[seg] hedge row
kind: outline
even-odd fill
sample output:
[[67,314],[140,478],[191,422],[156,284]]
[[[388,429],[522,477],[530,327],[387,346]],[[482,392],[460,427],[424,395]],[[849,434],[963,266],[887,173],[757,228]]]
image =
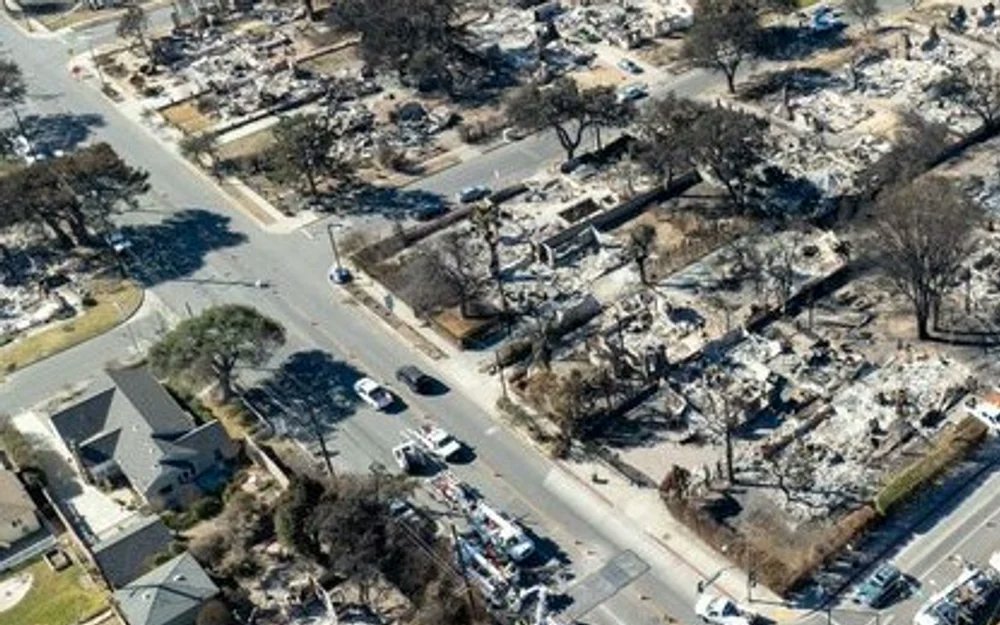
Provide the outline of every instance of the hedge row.
[[915,461],[891,478],[876,495],[873,502],[875,509],[884,516],[906,501],[924,485],[937,477],[948,468],[968,455],[985,437],[988,431],[987,426],[974,417],[968,416],[953,428],[942,433],[925,455]]
[[751,539],[743,532],[738,533],[727,525],[720,523],[696,501],[663,498],[674,517],[704,541],[746,570],[753,569],[759,582],[780,596],[787,596],[810,580],[815,573],[845,547],[870,530],[880,517],[870,505],[865,505],[847,514],[808,546],[796,548],[782,542],[778,536],[763,532],[750,531]]

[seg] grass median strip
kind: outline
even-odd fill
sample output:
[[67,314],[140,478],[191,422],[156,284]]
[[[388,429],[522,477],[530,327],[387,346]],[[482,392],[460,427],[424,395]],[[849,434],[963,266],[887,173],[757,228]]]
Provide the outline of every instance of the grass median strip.
[[51,324],[45,328],[18,339],[0,348],[0,372],[9,373],[25,367],[107,332],[127,319],[138,309],[143,299],[142,289],[132,281],[99,280],[90,284],[90,291],[95,303],[73,318]]

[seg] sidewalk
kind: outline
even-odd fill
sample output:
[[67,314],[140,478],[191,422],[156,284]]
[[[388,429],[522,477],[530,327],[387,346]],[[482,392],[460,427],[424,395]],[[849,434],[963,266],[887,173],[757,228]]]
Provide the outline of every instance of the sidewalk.
[[[553,463],[556,470],[565,477],[567,482],[596,496],[610,508],[621,512],[625,520],[675,558],[685,562],[698,573],[702,580],[710,580],[707,591],[728,596],[741,603],[748,604],[746,574],[727,559],[706,545],[683,525],[674,520],[661,500],[657,490],[635,486],[614,469],[599,460],[578,461],[562,460]],[[507,429],[544,455],[548,452],[525,432],[498,416],[496,402],[502,396],[498,378],[484,371],[492,363],[490,354],[459,350],[419,320],[405,303],[398,301],[381,285],[355,269],[355,288],[363,291],[377,302],[391,302],[391,315],[445,355],[434,362],[435,371],[442,372],[450,385],[458,388]],[[786,608],[782,600],[764,587],[758,586],[752,590],[752,609],[777,622],[787,622],[800,618],[806,612]],[[640,554],[649,560],[658,558],[657,554]],[[593,475],[599,476],[601,484],[595,484],[591,479]],[[691,589],[694,594],[697,579],[691,579]],[[383,316],[368,310],[392,327]]]

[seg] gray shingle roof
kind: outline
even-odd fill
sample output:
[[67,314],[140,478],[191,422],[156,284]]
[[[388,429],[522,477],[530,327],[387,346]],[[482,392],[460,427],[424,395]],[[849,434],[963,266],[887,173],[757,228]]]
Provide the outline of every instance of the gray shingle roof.
[[36,507],[17,476],[13,472],[0,468],[0,522],[9,522],[16,519],[27,513],[33,513]]
[[219,590],[193,557],[189,553],[184,553],[137,579],[127,586],[115,592],[114,596],[129,625],[172,625],[176,623],[193,623],[200,608],[204,602],[218,594]]
[[112,587],[119,588],[129,583],[144,573],[153,556],[165,550],[173,539],[170,531],[156,515],[137,518],[121,531],[112,536],[93,545],[92,551],[102,572]]
[[[174,475],[210,461],[216,448],[208,449],[195,434],[207,426],[196,427],[193,420],[144,366],[107,370],[107,386],[88,398],[52,416],[53,425],[64,440],[77,446],[83,460],[91,465],[113,459],[134,488],[147,497],[155,495],[160,486],[178,481]],[[190,446],[184,440],[192,440]]]

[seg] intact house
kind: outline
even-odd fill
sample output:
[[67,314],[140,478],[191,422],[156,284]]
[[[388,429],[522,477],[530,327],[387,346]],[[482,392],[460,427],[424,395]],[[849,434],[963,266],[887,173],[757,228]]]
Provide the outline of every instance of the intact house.
[[109,384],[80,402],[52,416],[52,424],[71,451],[78,468],[88,482],[104,487],[112,487],[125,482],[153,509],[181,507],[219,486],[219,477],[225,474],[239,447],[229,438],[221,424],[215,420],[199,424],[176,401],[144,366],[108,370]]
[[189,553],[183,553],[132,582],[114,593],[114,598],[123,617],[129,625],[194,625],[203,605],[218,594],[219,590],[194,558]]
[[0,468],[0,550],[7,549],[20,540],[40,530],[41,526],[36,511],[36,507],[33,501],[24,488],[16,474],[8,470]]
[[158,515],[137,515],[115,529],[114,533],[104,537],[90,547],[93,558],[103,576],[111,588],[120,588],[130,583],[148,571],[158,555],[168,550],[173,542],[173,535]]

